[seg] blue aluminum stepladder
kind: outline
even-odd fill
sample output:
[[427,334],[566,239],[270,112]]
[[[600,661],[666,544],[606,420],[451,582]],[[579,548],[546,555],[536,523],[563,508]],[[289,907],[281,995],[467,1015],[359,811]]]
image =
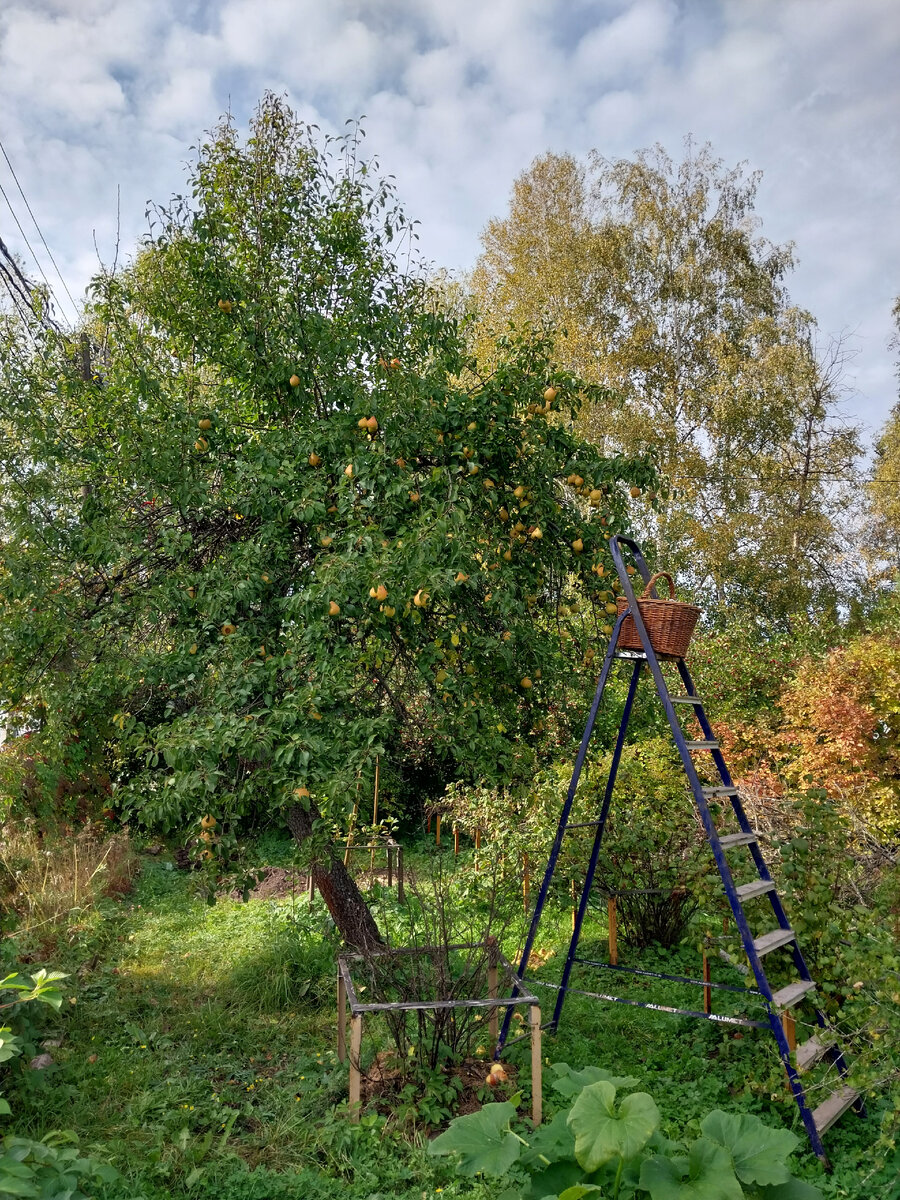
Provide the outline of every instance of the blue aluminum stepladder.
[[[810,1004],[814,983],[761,852],[756,831],[752,829],[683,658],[674,660],[685,694],[672,697],[639,609],[621,547],[627,547],[646,585],[651,575],[637,543],[617,534],[608,542],[628,607],[617,618],[607,650],[521,958],[518,976],[523,982],[565,834],[572,829],[593,826],[596,830],[562,977],[557,993],[554,1013],[546,1028],[557,1029],[567,992],[750,1027],[768,1028],[773,1035],[812,1150],[829,1167],[821,1136],[851,1107],[864,1113],[862,1096],[845,1083],[814,1109],[810,1108],[801,1075],[823,1060],[833,1065],[844,1080],[849,1069],[820,1009],[813,1004],[818,1032],[800,1046],[795,1045],[793,1009],[801,1003]],[[649,667],[728,899],[757,988],[736,988],[725,984],[711,985],[755,995],[765,1006],[768,1019],[761,1021],[643,1003],[619,997],[578,991],[568,984],[575,963],[602,969],[614,965],[577,957],[579,939],[592,888],[616,777],[640,676],[645,664]],[[568,822],[602,697],[614,662],[625,659],[634,663],[598,819],[586,822]],[[779,948],[790,951],[797,979],[775,991],[771,988],[762,959]],[[743,903],[764,897],[768,900],[777,927],[754,937]],[[719,834],[707,803],[712,798],[728,799],[739,829],[735,833]],[[751,858],[757,878],[737,886],[726,854],[733,850]],[[710,752],[721,782],[714,786],[703,786],[691,755],[699,752]],[[622,622],[631,614],[644,651],[618,651],[617,644]],[[675,706],[696,717],[704,736],[700,741],[686,738]],[[512,1008],[507,1008],[495,1054],[499,1054],[508,1038]],[[685,977],[657,975],[678,982],[703,984]],[[632,974],[651,975],[655,973],[632,970]]]

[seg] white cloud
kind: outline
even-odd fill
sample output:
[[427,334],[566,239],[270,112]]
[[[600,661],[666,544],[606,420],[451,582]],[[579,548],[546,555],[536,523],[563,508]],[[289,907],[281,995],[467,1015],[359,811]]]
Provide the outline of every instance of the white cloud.
[[[368,113],[366,146],[397,179],[409,213],[421,221],[421,246],[427,257],[452,266],[467,266],[477,253],[479,229],[504,208],[514,176],[547,148],[618,157],[661,140],[676,158],[686,132],[710,141],[728,165],[745,158],[766,172],[757,203],[765,234],[777,241],[795,238],[800,265],[790,287],[796,299],[818,315],[823,330],[857,330],[860,411],[878,424],[896,397],[888,342],[890,300],[900,289],[900,234],[894,216],[900,181],[900,85],[896,68],[900,39],[895,0],[710,0],[701,6],[662,0],[222,0],[11,0],[0,11],[0,133],[74,292],[96,264],[92,231],[107,259],[115,246],[115,185],[122,184],[122,249],[129,249],[143,228],[144,201],[181,190],[188,149],[229,104],[240,123],[265,89],[286,90],[302,116],[335,131],[349,118]],[[14,231],[0,214],[0,235],[16,246]]]

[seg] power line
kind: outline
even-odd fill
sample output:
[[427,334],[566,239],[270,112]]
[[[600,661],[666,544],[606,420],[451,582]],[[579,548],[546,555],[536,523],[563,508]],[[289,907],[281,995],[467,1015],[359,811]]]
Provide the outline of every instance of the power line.
[[[77,319],[79,309],[62,274],[39,225],[9,157],[3,144],[0,139],[0,149],[23,201],[40,239],[71,303]],[[33,251],[13,211],[14,219],[34,259],[38,266],[39,272],[53,295],[53,290],[48,280]],[[12,208],[8,198],[0,185],[0,190],[11,212]]]

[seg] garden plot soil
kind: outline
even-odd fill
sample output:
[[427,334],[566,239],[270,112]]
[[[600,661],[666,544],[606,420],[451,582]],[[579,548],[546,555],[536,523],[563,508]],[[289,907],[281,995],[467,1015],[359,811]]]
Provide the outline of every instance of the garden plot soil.
[[[457,1078],[462,1086],[458,1102],[453,1105],[456,1116],[478,1111],[485,1102],[504,1099],[515,1092],[517,1072],[515,1067],[504,1063],[508,1078],[502,1089],[493,1094],[485,1083],[491,1066],[490,1060],[467,1058],[461,1063],[447,1068],[447,1078]],[[394,1113],[396,1098],[410,1080],[409,1074],[397,1065],[397,1056],[389,1051],[378,1053],[361,1080],[361,1097],[364,1105],[373,1102],[378,1110],[387,1115]]]
[[[248,892],[248,899],[265,900],[280,899],[294,895],[305,894],[308,886],[308,874],[288,868],[276,867],[264,868],[262,877],[253,889]],[[357,884],[363,890],[370,888],[375,880],[382,883],[387,882],[387,870],[382,870],[360,872],[356,877]],[[229,899],[242,900],[242,892],[238,889],[233,889],[228,893]]]

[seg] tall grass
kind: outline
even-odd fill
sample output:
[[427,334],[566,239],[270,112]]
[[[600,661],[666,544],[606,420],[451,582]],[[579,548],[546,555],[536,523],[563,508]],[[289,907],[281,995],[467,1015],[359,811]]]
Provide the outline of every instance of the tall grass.
[[103,896],[120,896],[129,891],[139,868],[139,861],[125,832],[109,834],[99,826],[90,823],[73,832],[41,830],[34,822],[6,822],[0,829],[0,910],[13,918],[19,933],[36,935],[41,941],[52,941],[61,927],[77,925],[81,916]]

